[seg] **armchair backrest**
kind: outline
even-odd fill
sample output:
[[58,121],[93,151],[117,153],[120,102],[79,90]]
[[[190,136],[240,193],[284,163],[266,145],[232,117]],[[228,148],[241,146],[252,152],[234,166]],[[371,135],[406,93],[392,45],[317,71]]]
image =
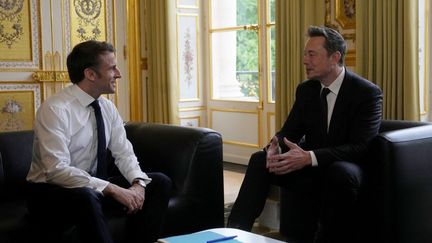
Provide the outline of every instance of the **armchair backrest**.
[[[127,136],[134,148],[135,153],[139,161],[141,166],[145,172],[157,171],[165,173],[173,182],[173,191],[180,194],[187,193],[183,190],[188,190],[209,191],[199,189],[200,185],[204,187],[209,186],[206,181],[214,181],[223,175],[217,174],[221,171],[222,163],[222,140],[220,134],[211,129],[201,128],[183,127],[174,125],[141,123],[129,123],[125,125]],[[209,174],[215,178],[208,178],[207,171],[219,172]]]
[[33,131],[29,130],[24,131],[4,132],[0,133],[0,190],[2,194],[2,198],[6,200],[11,197],[21,197],[25,194],[21,190],[25,190],[26,178],[31,162],[33,139]]

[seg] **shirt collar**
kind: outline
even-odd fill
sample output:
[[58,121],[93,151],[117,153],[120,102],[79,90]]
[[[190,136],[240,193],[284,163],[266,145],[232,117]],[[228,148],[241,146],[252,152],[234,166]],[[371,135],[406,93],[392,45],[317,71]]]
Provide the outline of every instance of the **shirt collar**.
[[[333,93],[337,96],[343,81],[345,74],[345,67],[343,67],[341,72],[338,76],[327,88]],[[325,87],[322,83],[321,86],[323,88]]]
[[95,99],[91,96],[82,90],[78,85],[74,84],[73,86],[72,84],[71,90],[72,94],[76,97],[77,97],[78,101],[85,107],[89,106]]

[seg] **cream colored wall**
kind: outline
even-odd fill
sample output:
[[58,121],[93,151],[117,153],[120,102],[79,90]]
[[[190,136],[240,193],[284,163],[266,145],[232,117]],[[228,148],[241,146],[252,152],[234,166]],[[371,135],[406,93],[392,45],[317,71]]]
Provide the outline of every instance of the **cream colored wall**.
[[[178,89],[177,91],[179,99],[178,104],[180,125],[198,127],[208,127],[207,108],[207,95],[209,88],[208,80],[205,79],[205,74],[207,70],[206,61],[208,48],[205,45],[205,39],[207,36],[207,25],[204,21],[203,13],[206,12],[205,8],[209,1],[195,0],[187,0],[189,1],[176,0],[176,39],[177,44],[176,48]],[[184,57],[186,49],[190,50],[194,58],[192,72],[193,79],[191,85],[192,89],[188,89],[185,78],[184,67]],[[186,35],[185,28],[190,30],[189,34],[191,38],[188,47],[185,41]]]

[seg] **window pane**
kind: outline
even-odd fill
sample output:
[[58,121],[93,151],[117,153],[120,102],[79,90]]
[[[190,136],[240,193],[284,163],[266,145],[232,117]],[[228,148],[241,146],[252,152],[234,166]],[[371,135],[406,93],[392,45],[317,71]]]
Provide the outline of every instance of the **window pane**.
[[258,12],[257,1],[259,0],[237,0],[237,17],[238,25],[243,26],[241,25],[246,25],[257,24],[258,22]]
[[276,46],[276,41],[275,43],[276,37],[275,26],[270,27],[270,59],[269,57],[270,63],[269,65],[270,69],[270,84],[268,97],[270,97],[270,102],[275,102],[275,88],[276,82],[275,78],[276,78],[275,74],[276,62],[275,50]]
[[247,100],[254,101],[258,100],[259,94],[258,54],[258,37],[256,31],[242,30],[240,31],[222,32],[212,33],[212,69],[213,91],[213,98],[218,99],[241,100]]
[[271,23],[274,23],[275,21],[275,14],[276,16],[275,9],[275,0],[269,0],[269,9],[270,17],[269,19]]
[[249,25],[258,23],[258,13],[257,0],[212,0],[212,28],[222,28],[238,26]]

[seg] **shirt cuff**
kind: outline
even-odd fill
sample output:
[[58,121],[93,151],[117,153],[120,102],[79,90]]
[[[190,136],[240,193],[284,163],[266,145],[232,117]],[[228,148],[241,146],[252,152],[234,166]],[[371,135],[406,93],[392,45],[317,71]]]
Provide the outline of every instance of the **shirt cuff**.
[[318,162],[316,156],[313,151],[309,151],[312,161],[312,167],[314,167],[318,166]]
[[101,193],[107,187],[109,183],[109,181],[103,180],[96,177],[92,177],[91,180],[90,187],[95,190]]
[[147,177],[148,178],[137,177],[132,181],[138,180],[142,181],[146,184],[142,186],[146,187],[146,185],[148,185],[151,181],[151,179]]

